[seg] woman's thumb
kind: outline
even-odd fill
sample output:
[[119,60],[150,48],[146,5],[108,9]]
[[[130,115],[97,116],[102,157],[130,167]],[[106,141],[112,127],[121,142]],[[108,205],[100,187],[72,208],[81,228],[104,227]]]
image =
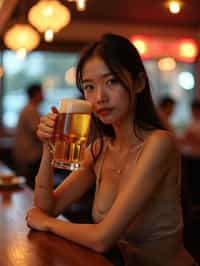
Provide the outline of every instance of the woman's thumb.
[[55,113],[59,113],[58,109],[54,106],[52,106],[51,109],[52,112]]

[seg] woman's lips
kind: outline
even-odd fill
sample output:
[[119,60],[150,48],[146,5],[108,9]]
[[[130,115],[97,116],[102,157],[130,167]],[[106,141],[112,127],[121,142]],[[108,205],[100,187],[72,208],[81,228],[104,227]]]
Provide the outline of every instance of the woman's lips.
[[102,116],[106,116],[110,114],[112,110],[112,108],[101,108],[97,110],[97,114]]

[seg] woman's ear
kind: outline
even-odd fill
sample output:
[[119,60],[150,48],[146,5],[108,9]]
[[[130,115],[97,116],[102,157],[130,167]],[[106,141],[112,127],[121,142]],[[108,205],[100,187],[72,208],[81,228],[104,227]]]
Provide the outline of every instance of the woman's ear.
[[146,83],[145,73],[144,72],[140,72],[138,76],[137,85],[136,89],[136,93],[138,93],[142,92],[145,87]]

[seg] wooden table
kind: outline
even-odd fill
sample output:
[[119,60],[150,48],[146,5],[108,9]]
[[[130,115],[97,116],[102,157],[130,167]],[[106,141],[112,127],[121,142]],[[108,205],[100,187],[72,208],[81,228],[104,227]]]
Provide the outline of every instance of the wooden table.
[[3,266],[91,266],[111,266],[111,264],[101,255],[92,251],[49,233],[38,232],[31,230],[26,226],[25,217],[27,211],[32,205],[33,192],[25,186],[24,188],[18,189],[0,189],[0,265]]

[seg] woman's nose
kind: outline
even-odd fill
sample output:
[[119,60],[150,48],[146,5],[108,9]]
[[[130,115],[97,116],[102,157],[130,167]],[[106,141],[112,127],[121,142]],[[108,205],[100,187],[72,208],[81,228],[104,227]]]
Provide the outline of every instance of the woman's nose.
[[106,102],[108,100],[108,96],[106,92],[105,88],[104,88],[101,86],[99,86],[96,91],[96,100],[98,103],[101,102]]

